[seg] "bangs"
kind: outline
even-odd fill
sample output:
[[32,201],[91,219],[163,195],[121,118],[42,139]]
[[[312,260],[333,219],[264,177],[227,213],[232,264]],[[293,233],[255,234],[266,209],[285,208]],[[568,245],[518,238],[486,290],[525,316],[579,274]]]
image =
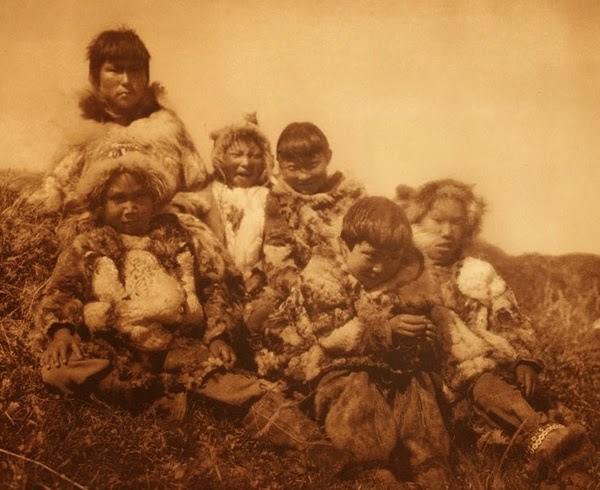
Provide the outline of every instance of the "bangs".
[[137,68],[143,68],[148,60],[149,57],[146,51],[139,46],[123,40],[119,40],[106,46],[103,56],[105,60],[111,62],[119,64],[120,63],[129,63],[133,65]]
[[365,241],[375,247],[387,250],[401,250],[412,243],[412,231],[405,214],[399,206],[387,198],[373,196],[358,200],[348,211],[343,220],[341,237],[351,249],[358,243]]
[[279,145],[277,151],[278,157],[287,160],[292,160],[306,158],[311,158],[321,152],[325,151],[327,148],[320,139],[310,134],[308,137],[291,140],[286,141]]
[[290,160],[300,159],[313,157],[319,153],[329,151],[329,144],[325,135],[317,126],[312,123],[306,122],[296,122],[288,125],[282,132],[277,143],[277,157],[281,159]]
[[375,217],[371,222],[372,226],[368,227],[364,230],[364,240],[374,247],[386,250],[401,250],[412,241],[412,233],[411,228],[406,226],[404,220],[377,220]]

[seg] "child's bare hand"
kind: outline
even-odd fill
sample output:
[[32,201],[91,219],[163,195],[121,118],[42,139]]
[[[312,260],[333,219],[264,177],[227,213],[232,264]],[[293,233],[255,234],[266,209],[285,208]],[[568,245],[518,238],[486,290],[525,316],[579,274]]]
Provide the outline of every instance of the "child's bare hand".
[[53,366],[59,367],[63,364],[66,365],[71,354],[74,360],[79,360],[83,358],[81,350],[79,337],[74,335],[66,328],[61,328],[54,333],[53,338],[46,349],[41,356],[41,361],[42,365],[49,369]]
[[533,367],[525,363],[519,363],[516,368],[516,375],[517,381],[519,385],[527,398],[534,394],[537,388],[538,373]]
[[435,339],[436,333],[435,327],[429,319],[422,315],[401,314],[394,317],[389,320],[393,333],[399,336],[407,339],[418,340],[425,339],[431,341]]
[[237,361],[237,357],[232,347],[224,341],[220,339],[216,339],[211,342],[209,346],[209,350],[212,356],[217,358],[221,360],[227,368],[232,368],[236,361]]

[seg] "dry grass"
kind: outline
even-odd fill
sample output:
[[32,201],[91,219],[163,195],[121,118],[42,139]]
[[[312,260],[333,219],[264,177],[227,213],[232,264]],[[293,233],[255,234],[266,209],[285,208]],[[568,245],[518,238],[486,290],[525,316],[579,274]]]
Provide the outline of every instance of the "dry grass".
[[[152,408],[138,416],[95,400],[67,399],[51,393],[42,386],[38,377],[37,358],[41,347],[32,332],[32,306],[52,267],[57,253],[54,231],[57,217],[45,217],[26,207],[19,197],[19,189],[35,181],[36,177],[10,174],[0,175],[0,411],[0,487],[5,488],[175,488],[258,488],[267,489],[302,488],[365,489],[382,488],[367,476],[343,480],[333,480],[306,467],[299,455],[276,452],[249,438],[240,427],[241,412],[212,404],[201,399],[192,399],[188,414],[183,421],[174,423]],[[546,379],[557,397],[570,407],[587,426],[594,449],[600,447],[600,340],[590,326],[600,315],[600,258],[591,256],[513,258],[488,252],[500,270],[511,282],[524,307],[535,321],[540,344],[547,358]],[[459,488],[489,489],[502,452],[491,448],[477,455],[470,447],[462,445],[458,450]],[[533,486],[519,474],[519,461],[510,452],[500,471],[509,489],[529,489]],[[596,481],[600,481],[600,463],[594,463],[591,471]]]

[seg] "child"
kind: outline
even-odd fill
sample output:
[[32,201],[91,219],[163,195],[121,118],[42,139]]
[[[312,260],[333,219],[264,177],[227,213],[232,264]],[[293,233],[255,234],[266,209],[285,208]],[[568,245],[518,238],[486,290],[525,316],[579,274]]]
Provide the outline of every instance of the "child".
[[[106,155],[115,141],[129,141],[145,147],[170,165],[179,192],[173,203],[179,210],[204,218],[218,237],[222,233],[218,215],[212,207],[212,195],[206,188],[208,178],[206,169],[181,121],[174,112],[164,107],[160,100],[163,90],[157,83],[149,84],[149,63],[150,55],[145,45],[132,29],[103,31],[93,39],[87,49],[91,90],[80,99],[81,118],[77,120],[75,130],[68,136],[65,148],[59,152],[58,157],[42,187],[29,196],[29,201],[40,206],[48,212],[62,212],[67,215],[73,215],[77,210],[72,208],[76,195],[77,182],[82,174]],[[75,221],[63,230],[64,241],[68,241],[80,228]]]
[[309,122],[293,122],[282,131],[277,143],[277,158],[281,175],[269,192],[265,209],[264,264],[267,286],[256,299],[246,305],[244,315],[246,323],[252,328],[253,323],[259,325],[290,293],[297,281],[298,274],[305,268],[313,254],[332,256],[344,213],[352,203],[365,194],[364,186],[347,178],[340,171],[330,175],[328,169],[332,156],[327,138],[317,126]]
[[304,268],[314,253],[330,254],[339,235],[342,217],[351,204],[366,193],[360,184],[346,178],[340,171],[330,175],[328,169],[332,156],[327,138],[317,126],[309,122],[296,122],[288,125],[282,132],[277,143],[277,157],[281,178],[273,187],[267,199],[264,248],[266,273],[270,287],[288,292],[289,286],[294,283],[296,274]]
[[212,188],[225,230],[225,243],[237,267],[243,274],[247,292],[251,294],[258,291],[264,282],[264,275],[261,270],[265,214],[265,206],[270,184],[273,165],[273,157],[268,139],[259,129],[255,114],[249,114],[241,124],[233,124],[210,134],[214,142],[212,160],[215,171]]
[[203,223],[188,215],[159,214],[176,191],[177,183],[166,164],[140,147],[115,145],[110,153],[95,166],[86,169],[77,183],[76,196],[88,204],[97,225],[77,237],[60,255],[37,310],[36,324],[48,337],[49,343],[41,358],[43,380],[68,394],[90,390],[111,400],[130,404],[136,402],[135,397],[175,390],[195,389],[207,396],[236,404],[263,394],[256,378],[219,371],[232,369],[237,356],[229,344],[230,336],[240,319],[240,295],[239,278],[224,248]]
[[438,279],[440,302],[445,308],[434,307],[433,318],[443,328],[444,380],[451,390],[450,395],[451,401],[468,400],[476,412],[492,427],[497,427],[516,437],[516,442],[526,449],[532,460],[530,467],[533,473],[538,473],[546,466],[583,442],[584,428],[578,424],[566,425],[551,422],[546,414],[536,410],[529,403],[535,393],[543,363],[534,352],[535,335],[528,320],[520,312],[512,291],[489,263],[463,255],[465,249],[480,230],[484,204],[467,185],[449,179],[430,182],[419,189],[407,200],[406,207],[415,235],[415,242],[428,258]]
[[[334,258],[314,254],[299,276],[298,285],[274,313],[258,328],[265,347],[255,354],[260,374],[280,376],[302,391],[314,391],[314,413],[335,447],[351,453],[354,461],[381,465],[398,471],[397,459],[402,449],[406,452],[416,480],[426,488],[446,488],[452,484],[448,463],[449,439],[437,402],[433,376],[423,369],[435,334],[427,315],[431,307],[432,284],[422,268],[422,259],[412,246],[410,227],[402,210],[390,200],[376,196],[357,200],[344,215],[341,231],[341,256]],[[396,478],[388,471],[383,473],[392,481]]]

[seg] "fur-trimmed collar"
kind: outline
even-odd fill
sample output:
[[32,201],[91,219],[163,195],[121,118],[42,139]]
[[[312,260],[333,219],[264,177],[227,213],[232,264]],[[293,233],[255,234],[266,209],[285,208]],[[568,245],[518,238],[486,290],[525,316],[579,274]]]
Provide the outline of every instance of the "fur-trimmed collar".
[[126,116],[118,117],[108,111],[105,101],[98,95],[97,91],[91,89],[85,92],[81,97],[79,103],[83,118],[92,120],[103,123],[108,122],[112,122],[126,126],[137,119],[144,118],[163,108],[158,99],[164,94],[164,88],[159,84],[154,81],[148,88],[139,104],[131,113]]
[[296,191],[280,177],[271,189],[274,195],[289,195],[297,199],[313,204],[331,204],[337,202],[342,198],[352,194],[357,194],[357,196],[364,191],[363,185],[349,178],[347,178],[342,172],[338,171],[329,176],[327,184],[322,191],[315,194],[301,194]]

